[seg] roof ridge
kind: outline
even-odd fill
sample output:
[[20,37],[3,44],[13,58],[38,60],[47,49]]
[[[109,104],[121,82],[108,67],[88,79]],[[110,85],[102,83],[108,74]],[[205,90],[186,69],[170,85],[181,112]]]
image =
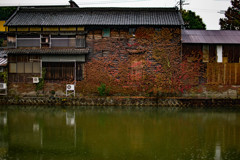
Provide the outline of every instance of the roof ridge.
[[133,11],[139,11],[143,10],[150,11],[170,11],[175,12],[179,10],[175,7],[92,7],[68,8],[59,8],[54,7],[44,8],[34,8],[22,7],[21,6],[20,11],[45,11],[49,12],[58,11],[84,11],[88,10],[90,11],[92,10],[97,11],[95,10],[100,11],[112,10],[115,11],[123,11],[121,10],[128,11],[126,10]]

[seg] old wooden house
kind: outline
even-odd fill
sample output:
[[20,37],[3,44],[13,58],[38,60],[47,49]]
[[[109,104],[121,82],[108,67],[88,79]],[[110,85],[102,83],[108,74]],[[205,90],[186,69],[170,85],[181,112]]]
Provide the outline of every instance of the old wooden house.
[[156,29],[167,28],[174,28],[181,29],[183,22],[180,12],[177,8],[78,8],[75,5],[74,8],[40,8],[28,7],[18,8],[16,12],[7,20],[5,24],[8,28],[7,32],[8,48],[4,52],[8,54],[9,72],[9,83],[33,83],[33,77],[42,77],[42,68],[46,69],[45,81],[49,82],[74,81],[81,81],[84,77],[84,64],[97,54],[94,49],[97,41],[106,38],[115,38],[117,37],[126,38],[126,35],[132,35],[134,38],[134,33],[138,27],[151,27]]
[[240,85],[240,31],[212,30],[182,30],[182,50],[183,54],[188,54],[188,55],[192,53],[199,54],[199,53],[203,55],[202,61],[205,66],[206,79],[205,83],[209,84],[230,85]]

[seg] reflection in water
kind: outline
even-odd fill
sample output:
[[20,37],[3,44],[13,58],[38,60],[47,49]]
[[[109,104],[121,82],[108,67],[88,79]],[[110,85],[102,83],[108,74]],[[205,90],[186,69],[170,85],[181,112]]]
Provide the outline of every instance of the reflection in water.
[[38,109],[25,108],[7,109],[1,112],[0,117],[0,159],[30,159],[50,159],[54,160],[69,159],[73,160],[84,159],[157,159],[176,160],[201,159],[206,160],[210,159],[219,160],[234,160],[240,159],[240,114],[239,110],[230,111],[224,112],[219,109],[211,110],[200,109],[196,110],[173,108],[140,108],[136,109],[132,108],[83,108],[72,110],[65,110],[50,108],[43,108],[39,107]]
[[2,125],[6,126],[7,124],[7,112],[0,112],[0,125]]
[[75,112],[71,113],[72,112],[66,112],[66,125],[70,126],[74,126],[75,124]]
[[216,143],[215,154],[214,160],[221,160],[221,147],[218,143],[217,145]]
[[38,123],[34,123],[33,126],[33,132],[39,132],[39,124]]
[[75,115],[75,111],[73,112],[66,112],[66,124],[67,126],[71,126],[74,127],[74,147],[76,147],[77,143],[77,135],[76,130]]
[[0,159],[2,159],[2,157],[6,157],[8,150],[8,144],[7,137],[8,133],[7,122],[7,112],[0,112]]

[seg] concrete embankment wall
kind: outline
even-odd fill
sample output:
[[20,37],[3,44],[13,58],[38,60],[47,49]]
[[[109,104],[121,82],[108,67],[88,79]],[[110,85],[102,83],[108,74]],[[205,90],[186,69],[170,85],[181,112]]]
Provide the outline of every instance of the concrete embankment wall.
[[36,105],[59,106],[177,106],[190,107],[199,106],[203,107],[214,106],[240,106],[240,99],[187,99],[181,98],[175,99],[177,98],[163,98],[165,99],[159,98],[160,99],[152,98],[147,98],[149,97],[144,98],[126,97],[122,98],[116,97],[93,97],[71,98],[61,98],[31,97],[0,97],[0,105]]

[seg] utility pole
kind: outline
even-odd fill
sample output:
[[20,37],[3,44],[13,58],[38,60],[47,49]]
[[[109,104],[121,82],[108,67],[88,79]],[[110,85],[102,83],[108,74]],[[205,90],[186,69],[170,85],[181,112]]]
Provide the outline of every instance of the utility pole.
[[183,9],[183,5],[189,5],[189,3],[185,3],[185,0],[178,0],[180,1],[176,4],[178,5],[178,3],[180,7],[180,11],[184,10]]
[[182,0],[180,0],[180,5],[179,3],[180,7],[180,11],[182,11],[182,4],[183,4]]

